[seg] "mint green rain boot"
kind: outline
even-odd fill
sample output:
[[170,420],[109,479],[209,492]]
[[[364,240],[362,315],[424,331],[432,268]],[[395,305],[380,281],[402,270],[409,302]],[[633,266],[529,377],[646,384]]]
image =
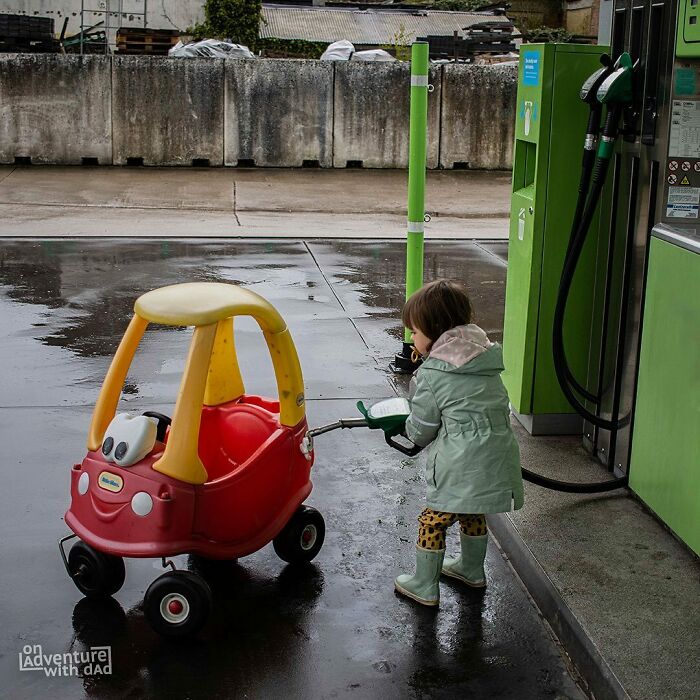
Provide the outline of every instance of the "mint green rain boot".
[[435,606],[439,604],[439,581],[445,550],[428,550],[416,546],[416,571],[415,575],[402,574],[395,579],[395,588],[397,592],[427,606]]
[[484,563],[487,546],[488,535],[476,536],[467,536],[460,532],[461,556],[455,559],[445,558],[441,574],[458,579],[467,585],[474,588],[482,588],[486,586]]

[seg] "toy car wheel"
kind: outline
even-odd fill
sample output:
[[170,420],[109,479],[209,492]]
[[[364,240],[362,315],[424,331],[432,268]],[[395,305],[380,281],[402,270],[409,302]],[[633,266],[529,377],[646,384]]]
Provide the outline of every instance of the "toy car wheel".
[[117,592],[125,582],[125,566],[122,558],[104,553],[79,540],[72,547],[68,556],[68,566],[69,572],[76,586],[87,598],[96,599],[108,597]]
[[278,536],[273,540],[273,546],[278,556],[283,560],[289,563],[311,562],[322,548],[325,536],[325,523],[321,514],[316,510],[308,506],[301,506]]
[[206,623],[212,604],[212,598],[210,588],[200,576],[186,571],[176,571],[163,574],[152,583],[147,590],[144,599],[144,613],[149,623],[156,632],[166,637],[185,637],[195,635]]

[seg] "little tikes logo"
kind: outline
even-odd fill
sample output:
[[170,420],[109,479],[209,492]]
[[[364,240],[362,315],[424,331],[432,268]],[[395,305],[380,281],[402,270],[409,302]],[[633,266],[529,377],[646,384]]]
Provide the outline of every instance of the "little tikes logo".
[[123,480],[119,475],[104,471],[100,473],[98,480],[98,485],[103,489],[112,492],[118,492],[122,490],[124,484]]
[[98,646],[79,651],[49,654],[45,654],[41,644],[28,644],[23,646],[22,650],[19,654],[19,671],[43,671],[46,677],[92,677],[112,674],[112,658],[110,646]]

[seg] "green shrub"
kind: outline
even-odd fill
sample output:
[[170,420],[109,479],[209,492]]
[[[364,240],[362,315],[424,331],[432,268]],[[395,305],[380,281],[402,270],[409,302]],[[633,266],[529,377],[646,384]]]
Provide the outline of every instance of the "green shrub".
[[433,4],[431,9],[445,11],[453,11],[470,12],[475,11],[485,6],[492,4],[492,0],[437,0]]
[[205,20],[191,28],[187,31],[197,40],[208,38],[229,39],[235,43],[242,44],[253,50],[257,50],[259,41],[259,29],[262,18],[262,0],[206,0],[204,7],[205,13]]
[[554,28],[541,26],[539,27],[529,28],[523,31],[523,39],[528,42],[533,43],[571,43],[574,39],[573,35],[563,28]]

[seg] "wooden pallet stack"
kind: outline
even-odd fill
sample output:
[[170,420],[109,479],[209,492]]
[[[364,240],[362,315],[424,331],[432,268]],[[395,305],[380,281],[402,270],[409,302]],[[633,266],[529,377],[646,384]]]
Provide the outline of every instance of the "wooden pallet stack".
[[167,55],[169,50],[179,41],[179,31],[172,30],[123,27],[117,30],[116,45],[118,54],[143,55]]
[[515,51],[515,45],[512,40],[514,27],[512,23],[508,22],[484,22],[472,25],[464,30],[466,34],[466,41],[469,46],[470,53],[474,55],[489,54],[506,54]]
[[33,17],[15,14],[0,14],[0,52],[34,53],[45,52],[54,53],[60,51],[60,43],[54,38],[54,19],[42,17]]
[[430,59],[471,60],[478,56],[489,55],[503,55],[515,50],[514,37],[513,33],[514,27],[511,22],[484,22],[472,25],[464,29],[465,37],[461,37],[458,32],[454,31],[452,36],[443,36],[429,35],[425,37],[418,37],[418,40],[429,42]]

